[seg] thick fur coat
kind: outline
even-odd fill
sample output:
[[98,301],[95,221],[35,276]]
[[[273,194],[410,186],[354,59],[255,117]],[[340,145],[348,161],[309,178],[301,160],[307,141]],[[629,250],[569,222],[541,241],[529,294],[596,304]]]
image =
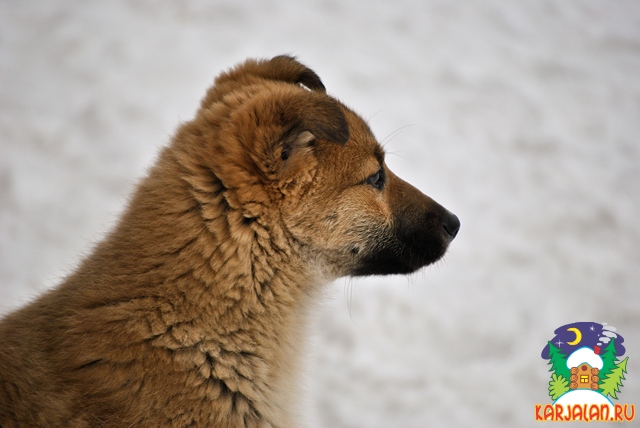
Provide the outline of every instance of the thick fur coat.
[[317,74],[288,56],[258,61],[251,60],[219,76],[205,97],[195,118],[181,126],[135,193],[116,227],[62,284],[25,307],[5,317],[0,324],[0,427],[298,427],[294,414],[296,363],[306,312],[322,284],[344,275],[409,273],[440,258],[460,227],[456,217],[393,174],[384,164],[384,154],[365,122],[328,94]]

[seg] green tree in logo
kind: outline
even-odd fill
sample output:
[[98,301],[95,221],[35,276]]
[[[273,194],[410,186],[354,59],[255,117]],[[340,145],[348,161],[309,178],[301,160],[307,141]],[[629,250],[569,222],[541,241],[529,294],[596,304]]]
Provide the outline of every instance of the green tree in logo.
[[620,389],[623,385],[621,380],[625,380],[624,374],[627,373],[626,367],[627,365],[628,357],[617,364],[615,366],[610,372],[600,383],[601,387],[599,391],[605,396],[609,395],[614,399],[618,399],[616,394],[620,392]]
[[570,390],[568,381],[562,376],[555,374],[552,374],[552,379],[549,383],[549,394],[551,398],[555,401],[561,396]]
[[549,348],[549,357],[550,359],[548,364],[551,365],[550,372],[554,372],[558,377],[561,377],[567,380],[570,378],[570,371],[567,366],[566,359],[566,355],[561,352],[559,348],[554,345],[550,341],[548,342]]
[[603,361],[603,366],[599,373],[600,383],[609,375],[616,365],[617,356],[615,345],[615,338],[612,338],[604,349],[602,353],[601,357]]

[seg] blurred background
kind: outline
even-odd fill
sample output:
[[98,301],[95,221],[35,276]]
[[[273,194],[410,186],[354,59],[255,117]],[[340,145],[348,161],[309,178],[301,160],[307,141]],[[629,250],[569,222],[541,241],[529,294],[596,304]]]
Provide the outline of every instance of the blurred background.
[[367,119],[388,152],[388,164],[395,172],[460,216],[462,228],[444,260],[413,275],[337,281],[329,286],[311,321],[300,411],[308,427],[534,427],[534,404],[548,404],[548,364],[539,355],[557,327],[576,321],[606,322],[623,335],[630,364],[619,402],[640,404],[640,71],[640,5],[637,1],[539,0],[534,2],[414,0],[348,2],[335,0],[185,1],[0,0],[0,316],[60,282],[113,226],[133,188],[180,122],[190,119],[215,75],[246,58],[292,53],[320,75],[329,91]]

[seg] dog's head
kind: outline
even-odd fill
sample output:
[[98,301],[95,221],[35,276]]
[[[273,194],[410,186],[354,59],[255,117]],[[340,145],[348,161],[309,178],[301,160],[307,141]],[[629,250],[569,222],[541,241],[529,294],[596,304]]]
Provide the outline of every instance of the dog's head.
[[224,200],[229,212],[236,213],[235,230],[245,228],[251,234],[270,233],[274,247],[287,252],[291,242],[332,276],[410,273],[440,259],[460,228],[459,219],[430,198],[396,176],[386,167],[384,151],[362,119],[338,101],[326,94],[324,86],[317,74],[289,56],[282,56],[264,61],[250,60],[219,77],[204,99],[196,119],[184,130],[199,141],[197,146],[202,160],[224,187]]

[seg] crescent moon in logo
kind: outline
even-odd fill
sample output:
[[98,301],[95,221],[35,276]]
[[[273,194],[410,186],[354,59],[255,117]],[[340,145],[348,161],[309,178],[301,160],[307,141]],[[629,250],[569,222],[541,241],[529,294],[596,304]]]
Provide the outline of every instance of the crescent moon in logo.
[[575,328],[568,328],[567,331],[571,331],[574,332],[576,337],[574,341],[568,342],[566,343],[569,345],[576,345],[581,342],[582,336],[582,335],[579,329]]

